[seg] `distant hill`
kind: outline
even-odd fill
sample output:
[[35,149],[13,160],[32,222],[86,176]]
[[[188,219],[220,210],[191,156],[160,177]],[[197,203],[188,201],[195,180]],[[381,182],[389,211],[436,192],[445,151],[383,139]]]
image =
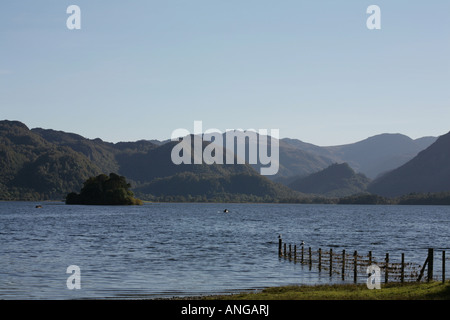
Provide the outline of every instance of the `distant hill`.
[[[282,140],[278,140],[279,152],[278,171],[276,175],[271,175],[265,176],[270,180],[283,182],[288,181],[294,177],[305,176],[318,171],[329,166],[333,161],[328,157],[313,153],[285,142],[283,138]],[[256,146],[255,150],[259,150],[259,145],[260,137],[258,133],[251,139],[246,133],[237,131],[233,133],[236,136],[233,150],[229,150],[239,156],[238,147],[244,147],[246,157],[244,160],[249,163],[256,171],[260,172],[261,167],[267,167],[259,162],[255,164],[251,163],[248,157],[250,149],[250,146]],[[263,145],[267,147],[270,153],[271,147],[271,139],[266,136],[262,136]],[[226,135],[225,132],[222,136],[222,145],[228,148]]]
[[437,138],[424,138],[417,141],[401,134],[381,134],[352,144],[327,148],[336,155],[343,161],[348,162],[350,166],[358,172],[364,173],[371,178],[375,178],[379,175],[396,168],[405,163],[414,157],[425,148],[434,142]]
[[[132,142],[109,143],[99,139],[87,139],[77,134],[40,128],[30,129],[20,121],[0,121],[0,200],[63,200],[68,193],[79,190],[88,178],[113,172],[125,177],[142,199],[161,199],[165,196],[189,199],[234,199],[240,201],[260,200],[265,198],[290,199],[305,198],[305,192],[329,196],[339,196],[353,194],[359,190],[364,190],[367,179],[357,172],[370,172],[373,176],[396,168],[414,157],[417,153],[436,139],[431,137],[414,140],[402,135],[378,135],[353,144],[333,147],[321,147],[288,138],[279,140],[279,172],[273,176],[260,176],[259,171],[261,164],[216,164],[174,165],[171,160],[171,151],[177,142],[152,140],[143,140]],[[373,183],[372,190],[386,194],[396,193],[389,188],[392,181],[382,186],[384,176]],[[417,192],[442,191],[430,182],[422,188],[414,188]],[[439,162],[439,152],[446,152],[444,148],[433,156],[440,167],[440,173],[444,173],[445,162]],[[252,141],[239,138],[236,145],[243,142],[247,151]],[[349,164],[344,166],[329,165],[344,162]],[[202,148],[209,146],[211,142],[202,142]],[[224,155],[231,151],[224,148]],[[430,162],[424,161],[420,166]]]
[[167,177],[155,179],[151,182],[135,189],[136,194],[141,195],[144,199],[151,200],[163,200],[169,198],[181,201],[191,201],[192,199],[203,200],[211,199],[221,201],[257,201],[291,199],[307,198],[303,195],[294,191],[283,185],[275,183],[263,176],[255,174],[244,173],[227,175],[218,175],[196,174],[189,172],[184,172]]
[[298,148],[292,146],[280,139],[280,169],[278,174],[274,177],[274,180],[282,182],[283,178],[302,177],[312,174],[327,167],[333,163],[333,159],[324,155],[318,154]]
[[363,174],[372,179],[376,178],[379,175],[396,168],[402,165],[413,158],[421,151],[436,141],[436,137],[426,137],[414,140],[402,134],[380,134],[355,143],[339,146],[321,147],[293,139],[283,139],[283,141],[292,146],[318,156],[329,159],[329,161],[342,163],[347,162],[355,171]]
[[341,164],[334,164],[323,170],[303,178],[298,179],[289,184],[289,187],[300,192],[308,194],[316,194],[331,197],[344,197],[360,193],[365,191],[370,181],[367,177],[362,174],[357,174],[346,162]]
[[[0,121],[0,200],[63,200],[68,193],[80,190],[84,181],[91,177],[114,172],[126,178],[139,193],[147,198],[153,198],[164,190],[168,194],[184,195],[199,194],[199,190],[210,198],[216,193],[234,195],[242,193],[248,195],[263,196],[263,190],[267,191],[266,195],[272,197],[284,194],[291,196],[299,196],[299,194],[260,176],[249,164],[229,164],[223,165],[215,164],[175,165],[171,160],[171,150],[177,142],[156,143],[144,140],[133,142],[107,143],[99,139],[90,140],[76,134],[40,128],[30,130],[25,124],[15,121]],[[215,189],[203,188],[208,185],[217,185]],[[185,188],[189,192],[173,192]],[[201,177],[201,183],[193,183]],[[205,142],[202,146],[204,148],[209,144]],[[198,177],[188,181],[188,177]]]
[[158,147],[158,145],[148,141],[143,140],[135,142],[120,142],[116,144],[105,142],[98,138],[93,140],[87,139],[79,135],[72,133],[68,133],[61,131],[57,131],[50,129],[45,129],[37,128],[30,131],[36,134],[43,138],[46,141],[54,145],[67,147],[82,154],[90,161],[94,164],[103,172],[118,172],[121,165],[118,160],[117,157],[122,154],[142,154]]
[[68,147],[54,144],[47,141],[39,135],[29,130],[27,126],[17,121],[0,121],[0,197],[4,200],[62,199],[68,190],[79,189],[83,181],[100,171],[99,167],[94,164],[81,154]]
[[[132,180],[137,181],[141,184],[149,182],[156,178],[168,177],[177,174],[185,172],[191,172],[200,175],[224,175],[245,173],[252,174],[258,174],[249,164],[213,164],[209,165],[205,164],[183,164],[177,165],[172,162],[171,157],[172,148],[179,143],[171,141],[148,151],[135,153],[128,152],[118,154],[116,158],[120,167],[119,173]],[[202,151],[209,143],[203,142],[202,147]],[[225,158],[226,150],[223,151]]]
[[450,132],[436,139],[436,142],[421,152],[415,157],[400,167],[387,173],[374,181],[368,186],[368,191],[372,193],[391,197],[403,195],[411,193],[422,193],[450,191]]

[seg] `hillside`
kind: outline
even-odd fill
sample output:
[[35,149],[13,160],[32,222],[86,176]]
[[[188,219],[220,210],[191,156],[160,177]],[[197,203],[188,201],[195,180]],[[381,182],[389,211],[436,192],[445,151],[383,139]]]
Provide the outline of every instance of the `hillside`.
[[368,192],[385,196],[393,197],[411,193],[422,193],[450,191],[450,132],[436,139],[437,141],[408,162],[400,167],[386,174],[372,182],[368,188]]
[[300,192],[308,194],[315,194],[330,197],[344,197],[360,193],[365,191],[370,181],[367,177],[362,174],[358,174],[346,163],[341,164],[334,164],[325,169],[306,177],[297,179],[290,184],[289,187]]
[[330,161],[339,163],[346,162],[356,171],[362,173],[372,179],[386,172],[397,168],[413,158],[421,151],[429,146],[436,141],[436,137],[425,137],[414,140],[402,134],[381,134],[353,143],[339,146],[321,147],[294,139],[282,139],[285,143],[314,155],[329,159]]
[[[157,144],[149,141],[110,143],[98,139],[90,140],[76,134],[46,129],[30,129],[22,123],[15,121],[0,121],[0,200],[63,200],[68,193],[80,190],[84,182],[89,178],[103,174],[116,173],[127,178],[131,185],[147,198],[153,198],[157,195],[161,195],[160,189],[172,194],[183,185],[189,189],[190,195],[194,189],[194,180],[190,181],[191,185],[186,185],[185,177],[202,177],[200,190],[210,198],[216,192],[231,194],[263,195],[263,190],[267,190],[267,196],[277,196],[281,194],[278,189],[286,191],[288,189],[262,177],[248,164],[212,165],[201,164],[189,165],[185,164],[175,165],[171,160],[171,151],[176,142],[170,142]],[[216,190],[204,189],[203,185],[219,184]],[[184,192],[177,195],[189,195]],[[205,141],[203,148],[207,146]]]
[[57,131],[50,129],[45,129],[37,128],[31,130],[31,132],[37,134],[49,143],[59,146],[67,147],[82,154],[90,161],[94,164],[103,172],[116,172],[120,170],[121,166],[117,158],[121,154],[142,154],[158,147],[158,145],[148,141],[143,140],[135,142],[121,142],[116,144],[105,142],[99,139],[90,140],[73,133],[68,133],[61,131]]
[[65,195],[66,191],[79,188],[84,180],[100,171],[98,167],[81,154],[67,147],[52,144],[30,130],[22,123],[14,121],[0,121],[0,197],[5,200],[12,199],[30,200],[39,199],[62,199]]
[[263,176],[256,174],[243,173],[228,175],[219,175],[197,174],[190,172],[185,172],[162,178],[158,178],[147,184],[135,189],[135,193],[140,197],[147,200],[165,200],[170,199],[180,201],[191,201],[194,199],[201,201],[211,200],[218,201],[269,201],[285,199],[299,199],[306,196],[294,191],[283,185],[275,183]]
[[[327,167],[334,162],[329,157],[316,154],[290,144],[281,139],[282,140],[278,140],[279,151],[278,172],[274,175],[268,175],[267,178],[276,181],[284,182],[294,177],[301,176],[305,176],[318,171]],[[260,167],[268,167],[265,165],[261,165],[259,157],[257,163],[250,163],[248,156],[251,150],[260,150],[260,139],[262,143],[270,152],[271,148],[271,139],[266,136],[261,136],[257,133],[253,136],[242,131],[237,131],[232,134],[236,136],[233,151],[239,157],[239,148],[245,151],[246,158],[244,160],[249,163],[256,171],[260,172]],[[230,147],[227,143],[227,138],[225,132],[222,136],[222,145],[230,149]]]
[[[113,173],[126,177],[133,189],[142,199],[161,199],[167,196],[182,199],[230,199],[258,201],[265,198],[290,199],[304,199],[304,193],[334,197],[351,195],[365,190],[369,180],[363,175],[355,172],[380,172],[397,164],[401,164],[432,142],[434,138],[423,138],[414,140],[402,135],[380,135],[352,144],[333,147],[321,147],[288,138],[279,140],[279,173],[274,176],[261,176],[259,172],[260,164],[215,164],[175,165],[171,160],[171,152],[177,142],[150,140],[131,142],[108,143],[97,138],[92,140],[73,133],[38,128],[30,129],[20,121],[0,121],[0,200],[63,200],[68,193],[80,190],[84,181],[91,177]],[[448,156],[449,145],[445,144],[446,139],[444,135],[430,147],[407,164],[374,181],[368,191],[384,195],[400,195],[406,192],[436,192],[448,190]],[[237,139],[236,147],[244,142],[247,153],[251,142],[247,139]],[[349,159],[346,165],[330,165],[345,162],[338,159]],[[203,149],[210,146],[210,142],[202,142]],[[223,148],[224,159],[229,151]]]

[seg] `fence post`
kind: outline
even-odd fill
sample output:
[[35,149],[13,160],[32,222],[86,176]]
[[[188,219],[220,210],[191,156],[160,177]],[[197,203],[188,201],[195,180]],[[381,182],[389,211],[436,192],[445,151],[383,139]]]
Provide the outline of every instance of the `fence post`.
[[280,236],[279,238],[279,243],[278,252],[280,258],[282,255],[282,240]]
[[404,283],[404,276],[405,260],[405,256],[403,252],[401,255],[401,283]]
[[429,248],[428,251],[429,260],[428,263],[428,271],[427,280],[428,282],[432,280],[433,276],[433,266],[434,254],[434,250],[433,248]]
[[294,245],[294,263],[296,263],[297,257],[297,247],[298,246]]
[[304,246],[302,243],[301,254],[301,262],[303,265],[304,261]]
[[330,260],[329,258],[330,262],[330,278],[332,275],[332,271],[333,261],[332,263],[333,259],[333,251],[334,250],[330,249]]
[[372,265],[372,251],[369,251],[369,266]]
[[308,251],[309,249],[309,267],[311,270],[312,264],[312,254],[311,247],[309,247]]
[[358,282],[357,281],[357,251],[355,251],[354,254],[354,283]]
[[322,254],[321,249],[320,247],[318,250],[318,255],[319,255],[318,259],[319,267],[319,273],[321,270],[321,252]]
[[346,259],[345,248],[342,253],[342,280],[346,279],[345,278],[345,267]]
[[389,253],[386,253],[385,264],[385,283],[388,283],[388,279],[389,273],[388,269],[390,268],[388,267],[389,261]]
[[286,259],[286,243],[284,243],[284,256]]
[[442,254],[442,283],[445,283],[445,251],[443,251]]

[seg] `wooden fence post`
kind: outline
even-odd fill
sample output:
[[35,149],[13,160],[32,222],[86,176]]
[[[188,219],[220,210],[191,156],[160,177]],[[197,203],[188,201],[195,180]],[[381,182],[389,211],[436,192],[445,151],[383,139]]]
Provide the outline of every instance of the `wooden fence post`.
[[329,258],[330,262],[330,276],[332,276],[332,272],[333,262],[332,263],[333,259],[333,251],[334,250],[330,249],[330,260]]
[[354,283],[358,282],[357,281],[357,251],[355,251],[354,254]]
[[342,280],[346,279],[345,278],[345,267],[346,259],[345,248],[342,253]]
[[442,254],[442,283],[445,283],[445,251],[443,251]]
[[368,262],[370,267],[371,264],[372,266],[372,251],[369,251],[369,256],[368,254],[369,258],[369,262]]
[[297,257],[297,247],[298,246],[294,245],[294,263],[296,263]]
[[286,259],[286,243],[284,243],[284,256]]
[[279,243],[278,252],[280,258],[282,255],[282,240],[280,236],[279,238]]
[[322,254],[321,249],[320,247],[318,250],[318,256],[319,254],[318,260],[319,268],[319,272],[321,272],[321,252]]
[[405,256],[403,252],[401,255],[401,283],[404,283],[404,277],[405,261]]
[[288,257],[290,261],[292,257],[292,246],[293,245],[289,244],[289,250]]
[[311,247],[309,247],[309,268],[311,271],[312,263],[312,254]]
[[385,283],[388,283],[389,271],[389,253],[386,253],[385,264]]
[[428,251],[429,260],[428,263],[428,271],[427,280],[428,282],[432,280],[433,276],[433,266],[434,254],[434,250],[433,248],[429,248]]
[[301,254],[301,262],[303,265],[304,261],[304,246],[302,243]]

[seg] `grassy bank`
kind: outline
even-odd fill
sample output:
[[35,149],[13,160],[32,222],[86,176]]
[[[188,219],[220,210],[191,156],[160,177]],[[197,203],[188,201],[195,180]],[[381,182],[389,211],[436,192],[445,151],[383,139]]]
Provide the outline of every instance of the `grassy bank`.
[[441,282],[432,282],[430,283],[421,283],[393,284],[382,285],[380,290],[369,290],[365,284],[358,285],[350,284],[326,285],[304,286],[289,286],[269,288],[256,293],[245,293],[229,295],[205,297],[204,299],[215,300],[450,300],[450,282],[443,283]]

